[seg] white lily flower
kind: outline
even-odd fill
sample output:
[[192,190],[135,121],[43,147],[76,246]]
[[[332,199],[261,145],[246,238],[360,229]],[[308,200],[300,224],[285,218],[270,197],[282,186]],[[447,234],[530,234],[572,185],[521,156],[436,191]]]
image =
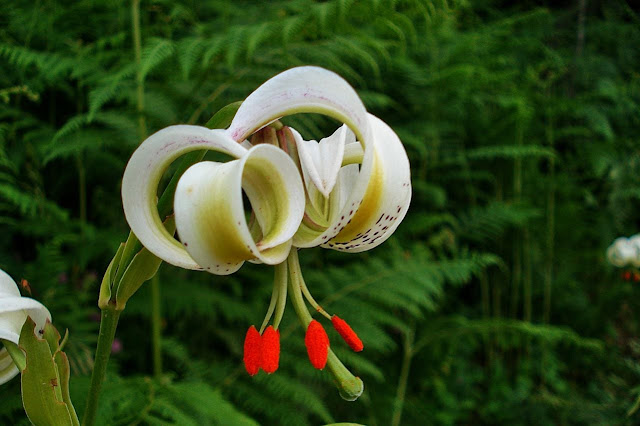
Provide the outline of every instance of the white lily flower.
[[[18,345],[21,330],[28,316],[32,318],[36,324],[39,331],[43,333],[44,327],[47,321],[51,321],[51,316],[46,307],[39,302],[33,299],[21,296],[18,286],[12,278],[0,269],[0,338]],[[19,371],[4,346],[0,351],[0,385],[5,383],[17,375]]]
[[[287,257],[292,243],[298,247],[311,247],[319,245],[341,251],[359,252],[373,248],[385,241],[395,230],[406,214],[411,196],[410,171],[407,155],[397,135],[380,119],[367,113],[355,90],[337,74],[317,67],[299,67],[284,72],[267,81],[244,100],[228,130],[212,130],[197,126],[171,126],[156,133],[143,142],[130,159],[123,177],[122,193],[125,215],[133,232],[147,249],[170,264],[190,269],[203,269],[216,274],[232,274],[247,260],[279,265]],[[311,112],[329,115],[342,121],[347,125],[319,143],[303,141],[299,134],[294,133],[308,193],[313,201],[305,207],[305,198],[298,169],[283,151],[272,145],[262,144],[246,149],[246,139],[255,132],[283,116],[302,112]],[[192,166],[181,178],[176,191],[174,206],[177,228],[182,245],[165,230],[155,208],[157,187],[163,172],[174,159],[198,148],[223,152],[238,159],[225,164],[206,162]],[[259,227],[251,229],[245,220],[242,199],[243,188],[250,201]],[[351,158],[359,152],[354,143],[356,137],[362,149],[362,163],[340,167],[348,150]],[[313,225],[301,221],[305,212]]]
[[[411,197],[410,167],[406,152],[396,133],[380,119],[368,113],[354,89],[337,74],[317,67],[308,66],[288,70],[267,81],[243,101],[228,130],[212,130],[196,126],[171,126],[156,133],[143,142],[130,159],[123,177],[122,193],[125,216],[133,232],[148,250],[167,262],[184,268],[206,270],[215,274],[234,273],[246,260],[277,265],[271,302],[260,332],[252,325],[246,334],[244,360],[249,375],[257,374],[260,369],[272,374],[278,367],[280,346],[278,327],[282,319],[288,291],[298,317],[307,330],[305,341],[310,360],[318,370],[328,365],[345,398],[354,400],[363,392],[363,382],[347,370],[329,348],[329,340],[321,325],[309,314],[303,298],[330,321],[354,352],[363,350],[363,344],[348,324],[336,315],[330,315],[315,302],[303,280],[296,249],[318,246],[349,252],[361,252],[378,246],[392,234],[406,215]],[[189,168],[179,180],[173,203],[180,243],[163,227],[156,208],[157,187],[163,172],[173,160],[190,151],[204,149],[220,151],[235,158],[227,163],[201,162]],[[264,127],[284,116],[297,113],[317,113],[326,115],[345,123],[332,135],[319,141],[305,141],[296,130],[288,128],[277,130]],[[243,189],[250,201],[253,221],[247,223],[242,197]],[[273,326],[266,327],[274,314]]]
[[640,233],[629,238],[621,237],[616,239],[607,250],[607,258],[612,265],[619,267],[624,267],[630,264],[635,267],[640,267]]
[[[306,217],[311,221],[303,221],[292,243],[301,248],[320,245],[340,251],[359,252],[374,248],[386,240],[395,230],[406,214],[411,197],[410,169],[407,155],[401,142],[393,130],[380,119],[368,113],[354,89],[343,79],[336,74],[321,68],[306,66],[285,71],[264,83],[242,103],[228,131],[233,140],[241,142],[259,129],[284,116],[302,112],[323,114],[337,119],[346,124],[330,137],[318,143],[304,140],[294,131],[310,203],[306,207]],[[361,161],[353,160],[361,154]]]

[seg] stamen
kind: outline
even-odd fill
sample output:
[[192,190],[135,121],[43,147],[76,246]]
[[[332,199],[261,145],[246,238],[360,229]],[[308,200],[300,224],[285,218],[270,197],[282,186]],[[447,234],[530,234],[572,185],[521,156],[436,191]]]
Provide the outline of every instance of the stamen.
[[273,324],[273,327],[277,330],[282,319],[286,304],[287,290],[288,270],[287,265],[287,261],[275,266],[275,270],[274,291],[276,286],[279,286],[278,293],[278,298],[276,302],[275,316]]
[[315,300],[312,296],[302,276],[300,276],[299,281],[302,292],[309,303],[315,310],[324,316],[331,321],[332,318]]
[[244,362],[245,368],[249,375],[253,376],[258,373],[261,364],[262,352],[262,338],[253,324],[248,330],[245,337],[244,346]]
[[323,370],[327,362],[328,352],[330,343],[326,332],[320,323],[315,320],[311,320],[307,329],[305,337],[305,343],[310,362],[316,369]]
[[279,365],[280,345],[280,333],[271,326],[267,327],[267,328],[262,336],[262,352],[261,367],[265,372],[270,374],[276,371]]
[[331,319],[333,325],[335,329],[345,341],[349,345],[353,351],[358,352],[363,351],[363,344],[361,340],[353,330],[348,324],[348,323],[340,318],[335,314]]
[[271,318],[275,308],[281,286],[279,282],[279,276],[277,267],[276,267],[274,279],[274,283],[272,293],[272,295],[268,309],[260,329],[260,334],[262,334],[266,326]]

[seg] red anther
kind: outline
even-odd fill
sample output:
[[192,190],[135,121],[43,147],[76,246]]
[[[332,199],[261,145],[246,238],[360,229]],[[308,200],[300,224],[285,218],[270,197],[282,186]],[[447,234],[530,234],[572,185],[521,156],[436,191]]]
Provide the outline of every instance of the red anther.
[[275,330],[273,326],[269,326],[262,334],[262,354],[261,367],[265,372],[270,374],[276,371],[279,365],[280,345],[279,337],[280,338],[279,330]]
[[353,351],[358,352],[363,351],[363,344],[361,340],[349,325],[343,320],[336,315],[333,315],[331,319],[333,325],[335,329],[349,346],[350,346]]
[[249,375],[253,376],[258,373],[261,365],[262,355],[262,338],[253,324],[248,330],[245,337],[244,346],[244,362],[245,368]]
[[623,278],[625,281],[629,281],[631,278],[631,272],[629,271],[625,271],[623,274]]
[[327,361],[329,345],[330,345],[328,337],[325,330],[319,322],[315,320],[311,320],[307,329],[305,337],[305,343],[309,359],[312,365],[317,369],[322,370],[325,366]]

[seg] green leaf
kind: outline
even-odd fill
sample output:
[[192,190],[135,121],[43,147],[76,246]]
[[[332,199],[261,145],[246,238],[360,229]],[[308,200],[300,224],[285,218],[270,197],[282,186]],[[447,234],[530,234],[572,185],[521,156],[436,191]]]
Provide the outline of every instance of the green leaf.
[[120,260],[122,256],[124,250],[125,244],[121,243],[114,257],[111,261],[104,275],[100,288],[100,292],[99,296],[98,305],[101,309],[103,309],[108,306],[109,301],[111,298],[111,291],[113,279],[115,276],[113,269],[116,265],[119,265]]
[[206,123],[205,127],[212,129],[220,129],[228,127],[231,123],[237,111],[242,103],[242,101],[238,101],[227,105],[214,114],[210,120]]
[[49,344],[46,340],[38,338],[35,334],[35,323],[29,316],[22,329],[19,342],[21,347],[26,353],[26,367],[22,372],[22,394],[24,409],[30,421],[37,426],[41,425],[45,426],[74,425],[70,411],[62,396],[61,383],[57,366],[53,359]]
[[59,382],[63,400],[65,402],[70,413],[72,422],[74,426],[79,426],[80,424],[79,420],[72,403],[69,392],[70,372],[70,366],[68,358],[66,354],[59,350],[54,355],[54,361],[57,367],[60,381]]
[[[116,310],[124,310],[126,303],[129,299],[140,287],[144,282],[152,278],[157,272],[162,262],[163,261],[145,248],[144,248],[135,255],[132,261],[127,268],[121,280],[117,283],[116,304]],[[172,216],[166,220],[164,224],[171,235],[175,232],[175,218]]]

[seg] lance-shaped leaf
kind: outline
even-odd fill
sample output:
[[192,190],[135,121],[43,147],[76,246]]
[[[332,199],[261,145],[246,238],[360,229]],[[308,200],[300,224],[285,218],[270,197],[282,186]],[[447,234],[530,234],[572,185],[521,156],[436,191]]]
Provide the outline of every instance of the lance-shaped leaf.
[[[26,366],[22,374],[22,396],[24,409],[30,421],[36,426],[45,425],[74,425],[72,410],[65,402],[61,386],[61,380],[57,365],[54,360],[50,345],[47,341],[36,336],[37,325],[29,316],[25,322],[20,335],[20,346],[26,354]],[[68,376],[65,381],[68,385]]]
[[[360,164],[342,168],[335,177],[337,181],[327,201],[329,204],[319,208],[319,201],[310,190],[311,204],[315,212],[307,206],[307,216],[311,221],[304,220],[292,242],[297,247],[323,246],[343,251],[365,251],[384,242],[393,232],[406,214],[411,199],[409,160],[398,136],[383,121],[367,113],[355,90],[343,79],[334,73],[317,67],[300,67],[286,71],[267,81],[247,98],[240,107],[227,133],[239,142],[258,129],[283,116],[301,112],[320,113],[343,121],[353,131],[363,150]],[[300,154],[305,175],[321,193],[326,192],[335,176],[328,176],[329,172],[336,173],[335,161],[325,161],[323,158],[344,158],[337,154],[333,157],[321,154],[319,148],[316,155],[319,157],[305,160],[303,155],[314,156],[313,149]],[[360,157],[352,147],[350,150],[349,164]],[[317,166],[327,164],[321,176]],[[322,216],[320,220],[313,220],[319,211]]]
[[[130,298],[142,285],[146,281],[152,278],[157,272],[161,264],[162,260],[156,256],[147,249],[145,247],[136,254],[124,273],[121,279],[115,286],[116,292],[116,310],[124,310],[127,302]],[[165,221],[164,226],[171,235],[175,232],[175,218],[172,216]]]
[[125,247],[125,243],[121,243],[115,255],[112,259],[103,277],[101,284],[99,293],[98,306],[102,309],[106,308],[111,300],[115,282],[117,269]]
[[[18,344],[21,330],[28,315],[32,317],[37,325],[39,330],[43,330],[46,322],[51,319],[49,312],[41,303],[35,300],[21,296],[17,285],[13,279],[7,274],[0,269],[0,339],[5,340],[14,344]],[[18,369],[13,363],[5,348],[0,349],[0,384],[3,384],[18,374]]]

